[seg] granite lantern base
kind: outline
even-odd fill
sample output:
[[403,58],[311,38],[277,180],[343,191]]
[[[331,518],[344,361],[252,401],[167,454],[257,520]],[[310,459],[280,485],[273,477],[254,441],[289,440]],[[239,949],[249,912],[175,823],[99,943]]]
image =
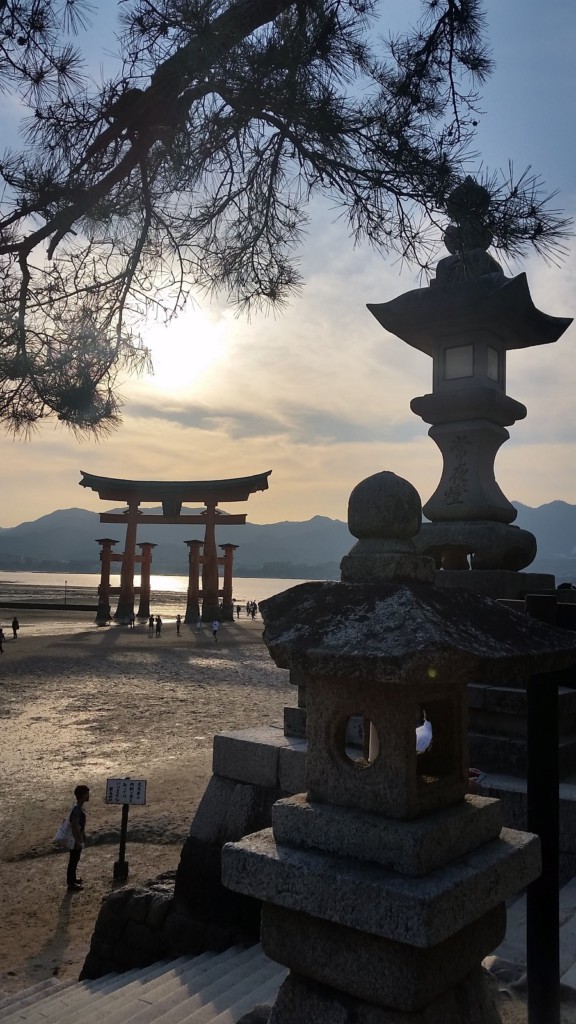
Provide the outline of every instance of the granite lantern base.
[[280,988],[276,1002],[268,1019],[268,1024],[351,1024],[464,1024],[501,1024],[501,1019],[490,993],[485,987],[482,969],[478,967],[449,992],[439,997],[422,1010],[408,1013],[383,1007],[346,995],[297,975],[292,972]]
[[480,961],[503,940],[506,924],[505,899],[540,874],[539,838],[501,828],[499,801],[469,795],[462,803],[412,821],[399,821],[362,811],[311,802],[302,794],[278,802],[273,809],[273,827],[223,848],[223,881],[229,888],[264,900],[260,937],[266,954],[292,971],[280,992],[268,1024],[434,1024],[497,1024],[500,1018],[484,985]]

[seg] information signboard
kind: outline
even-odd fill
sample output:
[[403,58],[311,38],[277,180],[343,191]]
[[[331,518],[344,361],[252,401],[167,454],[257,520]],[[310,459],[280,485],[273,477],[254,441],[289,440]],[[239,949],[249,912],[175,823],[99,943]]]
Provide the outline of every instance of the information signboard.
[[127,777],[125,778],[113,778],[107,779],[106,788],[106,804],[146,805],[146,790],[147,780],[143,779],[134,779]]

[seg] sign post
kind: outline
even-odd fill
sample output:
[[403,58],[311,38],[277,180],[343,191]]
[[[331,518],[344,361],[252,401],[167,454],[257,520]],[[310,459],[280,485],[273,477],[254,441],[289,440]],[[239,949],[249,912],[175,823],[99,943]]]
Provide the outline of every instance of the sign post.
[[106,790],[106,804],[122,804],[122,811],[119,852],[118,860],[114,863],[113,878],[118,881],[125,881],[128,877],[129,865],[125,858],[129,805],[146,805],[146,789],[147,781],[143,779],[133,779],[127,777],[107,779]]

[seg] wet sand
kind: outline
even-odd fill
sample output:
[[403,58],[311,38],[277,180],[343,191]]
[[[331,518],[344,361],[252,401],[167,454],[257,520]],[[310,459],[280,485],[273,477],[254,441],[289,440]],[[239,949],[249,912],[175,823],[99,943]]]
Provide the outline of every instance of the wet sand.
[[[19,990],[54,973],[63,978],[78,976],[102,898],[113,889],[112,870],[117,857],[121,808],[104,804],[106,778],[129,776],[148,779],[147,806],[130,808],[127,856],[130,867],[128,884],[139,884],[161,872],[176,869],[181,847],[210,775],[213,733],[260,724],[281,724],[283,705],[295,702],[295,689],[288,684],[288,674],[275,668],[261,640],[262,624],[246,619],[223,625],[216,644],[209,628],[183,627],[179,638],[172,620],[165,621],[161,637],[148,638],[147,627],[94,627],[82,613],[21,612],[19,640],[7,639],[0,660],[0,863],[0,993]],[[80,873],[86,885],[82,893],[68,894],[65,885],[66,854],[55,852],[50,840],[73,801],[73,787],[83,781],[92,788],[88,814],[89,844],[82,855]]]

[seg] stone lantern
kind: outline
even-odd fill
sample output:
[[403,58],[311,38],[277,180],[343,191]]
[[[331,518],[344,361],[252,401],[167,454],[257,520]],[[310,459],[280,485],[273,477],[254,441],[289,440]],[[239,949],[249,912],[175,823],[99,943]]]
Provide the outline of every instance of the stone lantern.
[[[531,564],[536,554],[536,541],[531,533],[511,526],[518,513],[495,481],[494,462],[499,448],[510,436],[506,428],[526,416],[526,407],[506,394],[506,351],[556,342],[571,323],[571,319],[548,316],[533,305],[525,273],[509,279],[487,251],[493,239],[487,228],[489,197],[486,190],[468,177],[451,195],[446,209],[453,222],[445,231],[444,242],[450,254],[439,261],[435,277],[427,288],[411,291],[385,303],[367,305],[382,326],[433,359],[433,393],[413,399],[410,408],[431,425],[429,433],[442,452],[443,470],[438,487],[422,510],[431,522],[424,524],[418,543],[421,551],[433,555],[439,568],[517,571]],[[553,586],[553,579],[526,579],[524,592]],[[505,579],[497,596],[520,597],[519,593],[506,592]]]
[[[267,955],[291,968],[269,1017],[270,1024],[498,1024],[500,1018],[484,986],[481,961],[505,936],[505,900],[539,875],[539,838],[501,827],[500,801],[468,794],[466,684],[472,679],[489,680],[506,665],[509,678],[576,664],[576,638],[523,617],[471,592],[435,588],[433,560],[417,555],[413,539],[420,517],[420,501],[415,489],[392,473],[379,473],[357,486],[349,502],[349,525],[358,542],[342,562],[342,583],[306,583],[261,603],[266,642],[277,665],[306,675],[308,698],[307,792],[275,803],[271,827],[223,847],[222,880],[229,888],[263,900],[261,939]],[[365,731],[362,753],[348,741],[348,722],[360,715]]]
[[[317,674],[307,693],[307,781],[310,799],[358,808],[393,818],[408,819],[461,800],[468,789],[466,733],[467,717],[467,689],[464,677],[457,677],[452,653],[447,660],[442,653],[414,664],[366,665],[360,655],[363,649],[366,659],[381,645],[381,636],[393,634],[400,644],[429,632],[426,609],[407,592],[399,602],[375,591],[362,592],[362,603],[355,607],[354,594],[348,586],[336,585],[322,591],[323,615],[338,623],[349,614],[358,656],[343,679],[338,672]],[[421,511],[419,495],[408,482],[390,473],[381,473],[358,485],[349,498],[348,521],[351,532],[359,541],[342,561],[342,581],[354,584],[410,579],[416,583],[430,584],[434,578],[434,561],[419,556],[411,539],[418,530]],[[366,731],[365,756],[359,759],[347,742],[347,724],[359,715]],[[415,729],[426,721],[432,722],[436,738],[430,750],[416,756]],[[334,633],[327,620],[324,641],[329,644]]]

